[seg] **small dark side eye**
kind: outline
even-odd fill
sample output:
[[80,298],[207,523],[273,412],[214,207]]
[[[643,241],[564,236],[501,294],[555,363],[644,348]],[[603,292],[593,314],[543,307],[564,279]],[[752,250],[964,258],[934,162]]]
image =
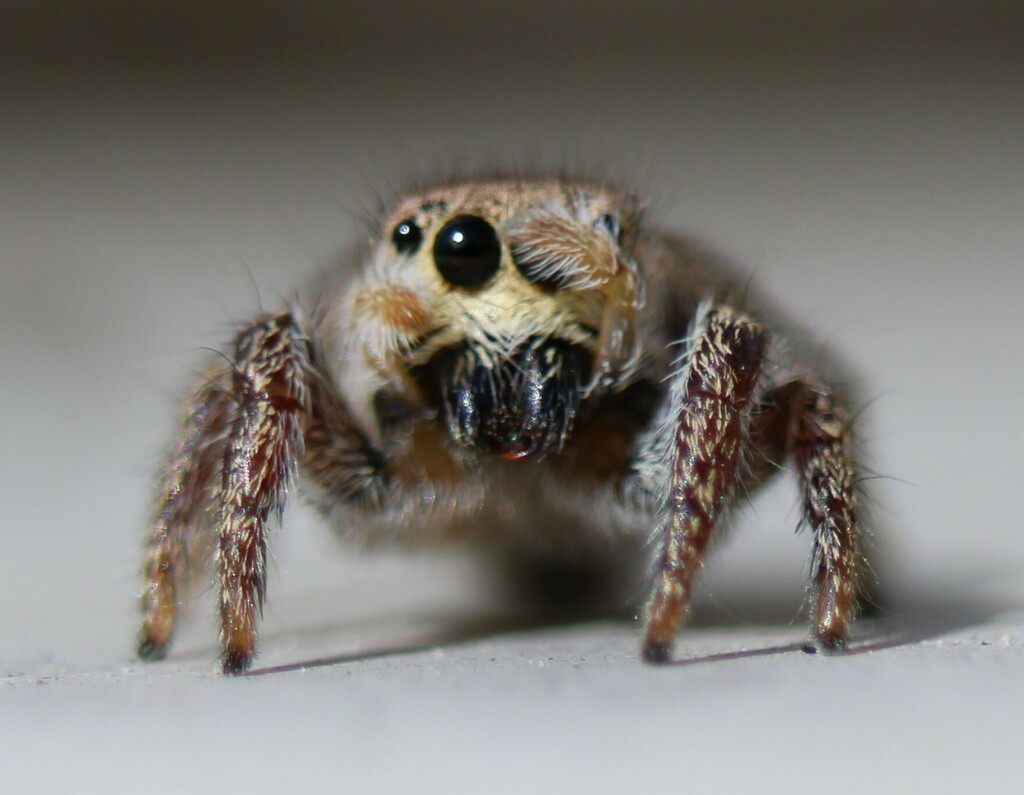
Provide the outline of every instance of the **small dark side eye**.
[[612,240],[621,243],[621,224],[619,218],[614,215],[606,213],[602,215],[595,220],[593,225],[595,228],[602,229],[608,233]]
[[423,232],[411,217],[398,223],[392,233],[391,240],[397,251],[401,254],[414,254],[419,248],[423,239]]
[[443,278],[450,283],[462,287],[478,287],[490,280],[498,272],[501,256],[501,245],[496,231],[485,219],[471,215],[460,215],[451,219],[441,228],[434,241],[433,254],[436,267]]

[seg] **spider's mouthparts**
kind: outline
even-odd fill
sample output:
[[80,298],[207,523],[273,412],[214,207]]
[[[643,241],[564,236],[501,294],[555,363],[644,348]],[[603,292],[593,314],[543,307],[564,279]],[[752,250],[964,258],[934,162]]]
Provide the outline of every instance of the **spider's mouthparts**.
[[589,378],[592,355],[578,345],[550,338],[535,338],[515,349],[505,358],[495,362],[493,351],[466,344],[446,351],[439,362],[444,409],[449,433],[460,444],[497,453],[510,460],[517,460],[537,453],[558,452],[570,436],[583,389]]

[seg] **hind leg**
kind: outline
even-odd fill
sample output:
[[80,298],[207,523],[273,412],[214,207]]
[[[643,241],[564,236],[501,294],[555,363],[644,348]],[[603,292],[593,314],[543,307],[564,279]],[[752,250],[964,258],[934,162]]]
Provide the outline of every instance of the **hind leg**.
[[227,434],[234,407],[227,390],[227,372],[216,372],[192,397],[183,430],[182,440],[164,466],[158,489],[158,502],[143,564],[142,617],[138,643],[138,655],[144,659],[159,659],[164,656],[173,634],[178,606],[191,561],[200,559],[209,547],[210,512],[214,502],[212,491],[219,481]]
[[845,646],[850,622],[856,607],[862,559],[859,549],[853,467],[850,451],[850,430],[847,415],[831,389],[827,385],[805,382],[793,398],[790,431],[790,452],[803,489],[804,517],[814,534],[813,578],[814,594],[812,629],[815,645],[823,651],[841,650]]
[[811,619],[814,647],[826,651],[840,650],[844,645],[861,590],[864,559],[859,537],[854,486],[854,469],[850,452],[850,427],[846,413],[832,389],[821,383],[804,379],[791,381],[769,390],[761,399],[750,426],[750,442],[753,452],[745,483],[751,490],[789,460],[795,470],[802,490],[803,520],[812,529],[814,549],[812,563],[813,609]]

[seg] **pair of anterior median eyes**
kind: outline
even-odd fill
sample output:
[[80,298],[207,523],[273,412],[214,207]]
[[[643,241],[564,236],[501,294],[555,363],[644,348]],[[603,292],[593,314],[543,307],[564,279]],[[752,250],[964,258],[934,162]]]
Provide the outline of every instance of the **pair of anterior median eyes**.
[[[432,252],[435,265],[443,278],[453,285],[469,288],[481,287],[497,273],[501,258],[501,245],[496,231],[492,225],[479,216],[465,214],[456,216],[445,223],[435,237]],[[410,255],[418,251],[423,241],[423,232],[411,217],[398,223],[391,236],[392,243],[400,254]],[[532,282],[554,287],[560,285],[547,283],[544,272],[533,262],[520,263],[517,259],[516,264],[522,274]],[[604,214],[594,222],[594,227],[603,229],[617,242],[620,236],[620,224],[613,215]]]

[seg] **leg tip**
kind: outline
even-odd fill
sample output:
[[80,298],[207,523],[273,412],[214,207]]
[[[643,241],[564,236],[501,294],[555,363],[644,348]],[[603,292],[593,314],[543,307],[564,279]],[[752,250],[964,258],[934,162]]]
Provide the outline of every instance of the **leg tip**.
[[163,643],[147,638],[140,639],[137,649],[137,656],[144,661],[158,661],[166,658],[167,648],[167,644]]
[[251,668],[254,659],[254,655],[252,651],[247,652],[235,650],[226,650],[223,655],[222,660],[222,671],[225,675],[236,676],[244,674]]
[[805,644],[802,648],[805,653],[812,654],[820,654],[828,656],[834,656],[842,654],[846,650],[847,642],[845,635],[837,633],[828,633],[823,635],[817,636]]
[[671,662],[671,643],[663,641],[646,640],[643,644],[641,650],[641,656],[644,662],[656,665],[662,665]]

